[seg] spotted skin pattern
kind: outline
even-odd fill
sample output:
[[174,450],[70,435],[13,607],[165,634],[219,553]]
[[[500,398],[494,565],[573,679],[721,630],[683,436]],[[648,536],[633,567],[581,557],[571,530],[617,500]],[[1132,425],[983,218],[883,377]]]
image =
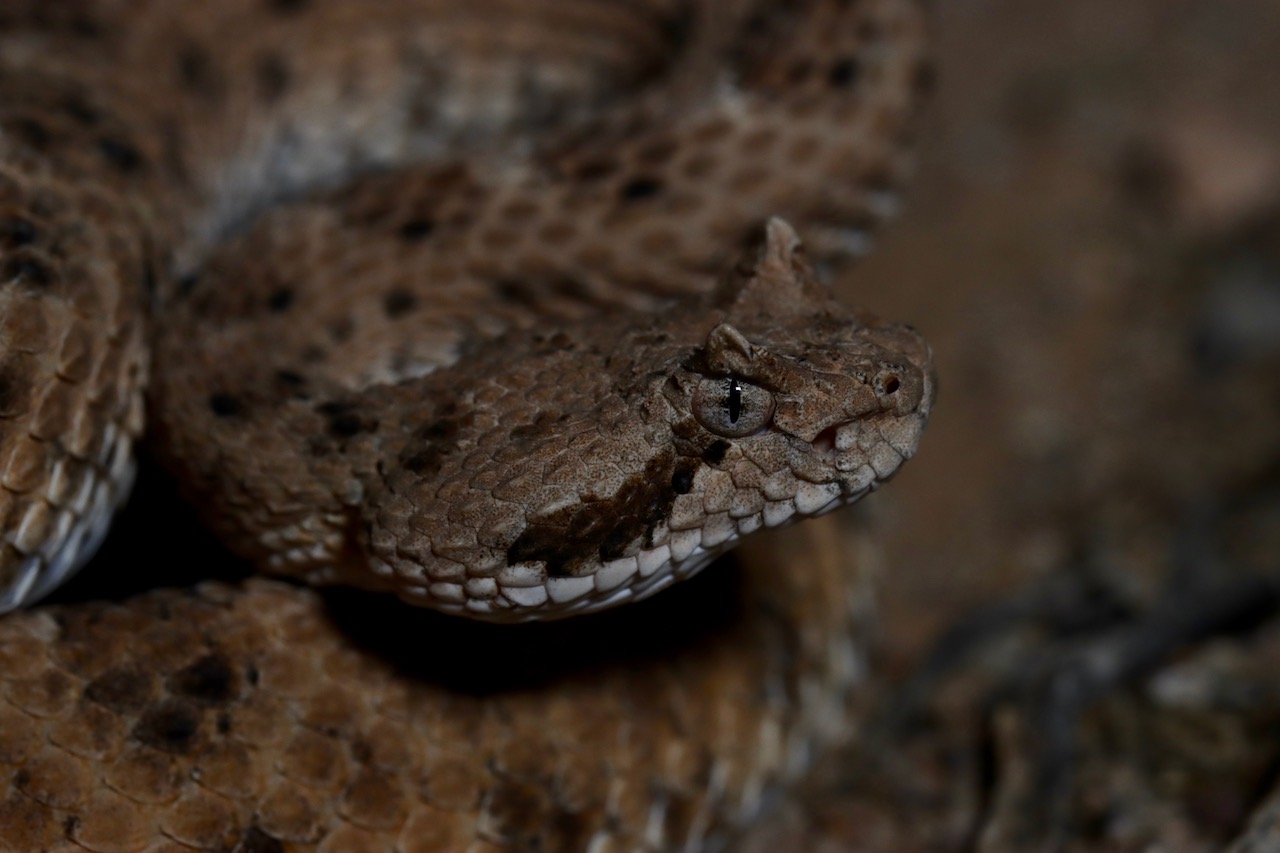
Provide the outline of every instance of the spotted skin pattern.
[[36,602],[88,560],[130,487],[134,446],[144,435],[211,529],[266,572],[291,578],[157,591],[121,602],[47,606],[0,617],[0,850],[633,851],[717,849],[807,769],[815,752],[849,735],[842,707],[858,676],[857,572],[832,563],[692,576],[747,536],[851,503],[889,478],[915,451],[933,399],[932,355],[916,331],[840,305],[813,268],[864,250],[868,230],[895,207],[917,95],[927,83],[921,12],[911,0],[773,2],[440,0],[232,0],[214,5],[151,0],[17,1],[0,8],[0,595],[0,611]]

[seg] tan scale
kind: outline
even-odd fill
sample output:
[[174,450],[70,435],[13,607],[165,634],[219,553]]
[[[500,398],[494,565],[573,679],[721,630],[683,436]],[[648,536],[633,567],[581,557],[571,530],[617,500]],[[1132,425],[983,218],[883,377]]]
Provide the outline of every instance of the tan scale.
[[[641,604],[631,604],[694,574],[754,532],[832,510],[873,490],[914,453],[934,396],[930,351],[915,331],[839,305],[810,266],[864,251],[869,228],[894,209],[917,95],[926,80],[920,8],[909,0],[771,2],[412,0],[91,0],[5,4],[0,21],[0,611],[35,602],[87,561],[129,488],[147,392],[147,439],[214,530],[269,573],[395,592],[326,594],[276,580],[153,592],[124,602],[44,607],[0,618],[0,850],[638,851],[714,849],[757,817],[824,747],[849,735],[842,707],[859,674],[858,572],[835,562],[714,572]],[[429,609],[507,623],[589,613],[556,625],[476,625]]]

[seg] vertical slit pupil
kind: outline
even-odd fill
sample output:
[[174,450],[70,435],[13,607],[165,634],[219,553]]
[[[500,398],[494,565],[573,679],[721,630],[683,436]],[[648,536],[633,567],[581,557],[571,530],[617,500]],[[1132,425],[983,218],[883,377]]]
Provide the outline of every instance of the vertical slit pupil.
[[735,379],[731,379],[729,384],[728,405],[728,410],[730,422],[736,424],[742,412],[742,388],[740,382]]

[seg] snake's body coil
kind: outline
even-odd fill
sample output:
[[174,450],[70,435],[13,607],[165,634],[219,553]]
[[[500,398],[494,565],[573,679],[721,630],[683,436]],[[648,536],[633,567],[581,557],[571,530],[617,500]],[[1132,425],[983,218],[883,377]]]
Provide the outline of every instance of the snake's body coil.
[[[207,521],[236,550],[276,575],[382,590],[431,609],[505,623],[603,610],[690,577],[745,536],[857,500],[914,453],[934,395],[929,350],[914,331],[844,308],[814,277],[791,221],[818,257],[858,250],[905,168],[904,136],[922,73],[920,11],[908,0],[810,0],[805,3],[241,0],[215,4],[71,0],[0,8],[0,518],[0,610],[40,598],[91,555],[132,478],[131,448],[143,431]],[[155,592],[121,603],[50,607],[0,618],[0,848],[16,850],[458,851],[689,850],[727,838],[846,727],[841,704],[858,671],[850,571],[817,565],[695,581],[684,594],[560,624],[499,627],[458,621],[362,592],[335,598],[275,580]]]

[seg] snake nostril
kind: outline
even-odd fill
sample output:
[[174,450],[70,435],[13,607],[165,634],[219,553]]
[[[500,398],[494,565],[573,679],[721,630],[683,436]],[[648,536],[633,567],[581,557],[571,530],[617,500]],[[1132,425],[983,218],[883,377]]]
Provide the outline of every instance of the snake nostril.
[[883,382],[883,392],[888,395],[891,395],[895,393],[899,390],[901,384],[899,378],[893,375],[889,375]]

